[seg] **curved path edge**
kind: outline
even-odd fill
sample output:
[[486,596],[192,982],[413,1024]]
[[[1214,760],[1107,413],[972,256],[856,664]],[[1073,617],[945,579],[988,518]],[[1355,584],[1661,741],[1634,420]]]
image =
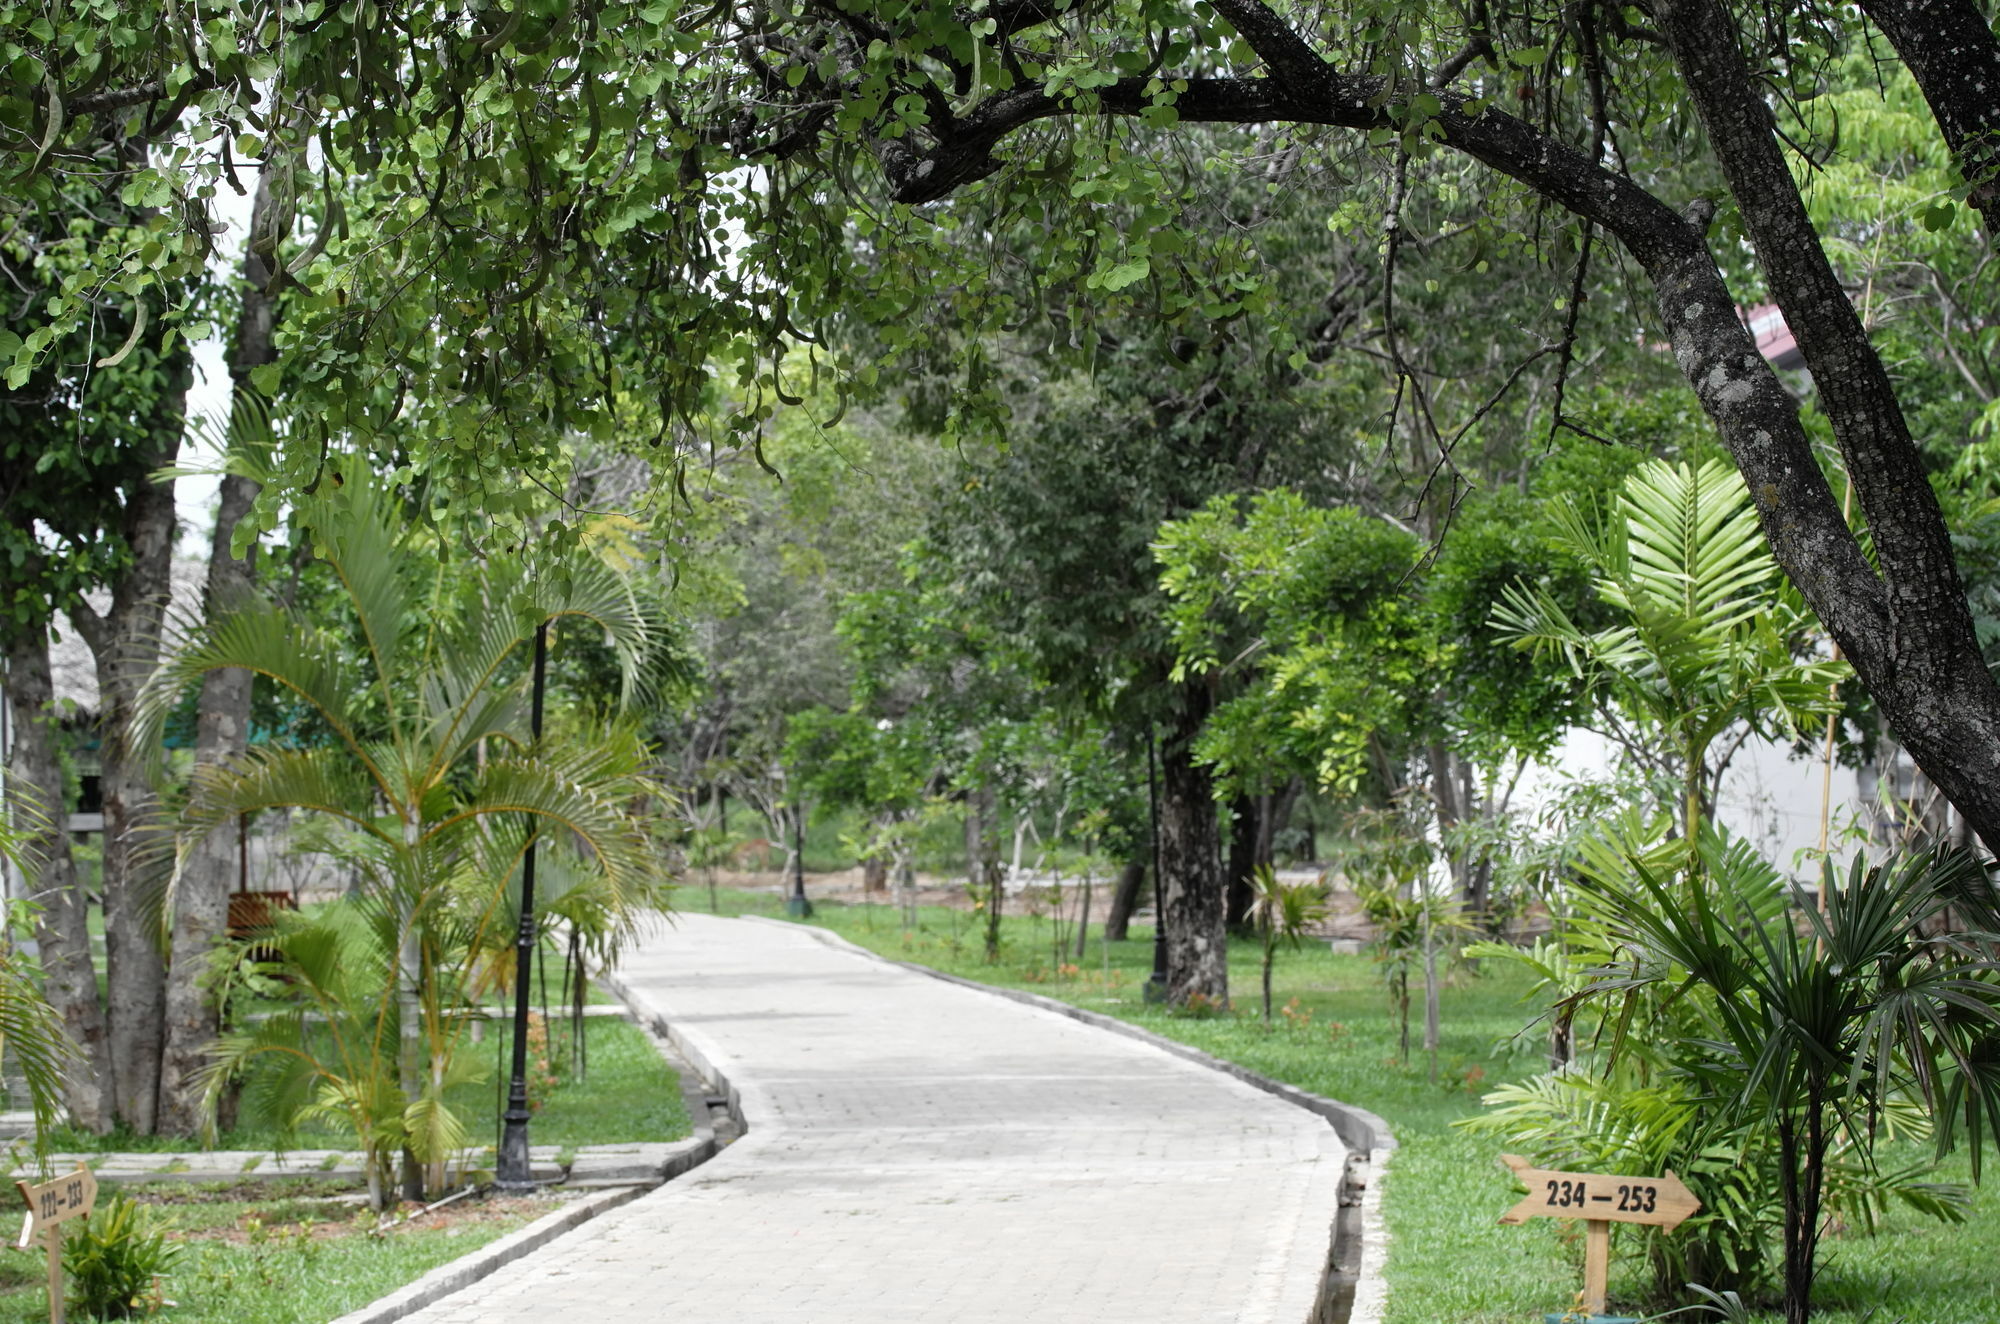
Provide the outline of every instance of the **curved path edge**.
[[[474,1284],[596,1218],[658,1188],[660,1181],[612,1188],[568,1204],[482,1247],[438,1267],[411,1283],[335,1320],[331,1324],[393,1324]],[[714,1067],[705,1054],[641,1000],[611,972],[599,972],[598,983],[622,999],[641,1028],[666,1040],[699,1077],[728,1099],[727,1110],[740,1131],[744,1124],[736,1090]],[[712,1126],[705,1123],[704,1091],[682,1076],[682,1084],[693,1133],[678,1145],[664,1165],[663,1181],[670,1181],[706,1163],[723,1149]]]
[[[1327,1273],[1308,1324],[1380,1324],[1386,1302],[1386,1286],[1382,1276],[1388,1237],[1381,1209],[1381,1179],[1398,1144],[1386,1120],[1366,1109],[1305,1091],[1115,1017],[1022,990],[994,986],[917,963],[885,957],[820,926],[745,915],[744,920],[806,932],[824,944],[888,965],[1048,1011],[1152,1046],[1187,1061],[1225,1074],[1325,1119],[1350,1151],[1331,1243]],[[650,1008],[653,1029],[669,1038],[699,1070],[708,1071],[702,1056]],[[730,1088],[731,1112],[737,1115],[737,1094]]]

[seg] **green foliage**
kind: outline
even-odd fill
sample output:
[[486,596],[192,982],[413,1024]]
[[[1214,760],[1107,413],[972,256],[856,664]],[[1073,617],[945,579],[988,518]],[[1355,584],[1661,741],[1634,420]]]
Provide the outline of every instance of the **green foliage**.
[[263,808],[302,808],[329,825],[321,843],[360,873],[364,890],[352,908],[282,933],[281,950],[301,968],[303,1000],[355,1027],[326,1063],[313,1060],[311,1037],[263,1028],[232,1041],[209,1077],[211,1106],[230,1072],[267,1052],[299,1056],[282,1117],[342,1116],[371,1156],[371,1192],[380,1201],[388,1156],[404,1146],[441,1176],[441,1161],[465,1133],[445,1096],[468,1069],[457,1061],[465,999],[505,977],[518,908],[517,866],[532,836],[541,835],[551,870],[546,904],[572,921],[603,958],[663,896],[663,856],[639,807],[658,798],[641,740],[627,727],[551,729],[539,743],[529,740],[524,656],[542,623],[582,617],[604,632],[631,693],[653,632],[629,585],[596,559],[542,565],[532,577],[520,562],[494,562],[456,579],[397,525],[402,513],[391,494],[367,481],[352,481],[305,504],[301,520],[342,589],[346,630],[268,600],[243,601],[220,613],[159,670],[141,699],[141,741],[147,740],[180,690],[211,669],[244,666],[308,704],[331,739],[315,748],[258,747],[236,764],[198,767],[181,814],[181,857],[215,825]]
[[[399,919],[389,898],[379,895],[335,902],[310,915],[279,913],[271,931],[257,935],[238,950],[239,972],[226,992],[276,1001],[278,1010],[218,1039],[205,1080],[205,1109],[211,1123],[230,1080],[247,1077],[246,1103],[253,1115],[273,1121],[287,1137],[303,1124],[330,1123],[347,1128],[364,1154],[371,1200],[380,1209],[393,1185],[393,1164],[406,1148],[422,1162],[440,1162],[467,1143],[467,1126],[445,1096],[455,1085],[483,1078],[483,1064],[458,1050],[462,1023],[456,1011],[466,1002],[467,944],[427,943],[432,964],[419,1013],[425,1023],[429,1063],[416,1090],[404,1088],[401,1019],[410,1012],[398,999]],[[275,953],[277,962],[263,965],[264,954]]]
[[[111,584],[133,559],[124,507],[152,482],[152,469],[170,461],[179,445],[189,368],[185,346],[177,353],[149,339],[114,356],[116,346],[143,330],[147,301],[114,297],[61,336],[47,327],[27,333],[40,342],[32,352],[13,328],[0,331],[0,522],[0,632],[40,631],[92,589]],[[147,217],[87,183],[95,170],[114,171],[114,160],[80,163],[56,206],[0,227],[0,260],[21,311],[34,318],[78,273],[94,246],[139,243],[156,228]],[[10,314],[8,329],[23,324]]]
[[1277,950],[1281,945],[1297,950],[1306,934],[1325,919],[1330,909],[1323,878],[1288,882],[1278,878],[1271,865],[1259,865],[1252,873],[1250,881],[1253,897],[1249,918],[1260,939],[1263,953],[1261,986],[1263,1021],[1270,1023],[1272,1012],[1272,975]]
[[[0,1061],[21,1077],[34,1118],[33,1144],[37,1154],[46,1153],[48,1135],[61,1110],[63,1076],[76,1052],[57,1013],[42,994],[39,969],[21,950],[19,939],[31,931],[33,903],[9,898],[0,911]],[[0,855],[14,868],[22,867],[22,856],[15,844],[15,830],[0,816]]]
[[1631,1070],[1601,1077],[1582,1070],[1561,1070],[1497,1088],[1484,1096],[1485,1112],[1457,1124],[1547,1166],[1587,1172],[1676,1173],[1695,1192],[1703,1207],[1669,1234],[1650,1227],[1633,1230],[1649,1269],[1652,1298],[1665,1303],[1692,1282],[1756,1295],[1769,1289],[1772,1277],[1767,1246],[1782,1224],[1776,1181],[1777,1149],[1768,1128],[1718,1114],[1681,1078],[1649,1082]]
[[99,1201],[90,1215],[71,1224],[63,1239],[62,1264],[78,1308],[91,1319],[113,1320],[152,1315],[162,1304],[161,1281],[181,1257],[180,1247],[167,1239],[165,1229],[154,1215],[123,1194],[114,1192]]
[[1378,886],[1357,880],[1351,883],[1364,915],[1377,934],[1370,944],[1390,997],[1392,1015],[1398,1027],[1398,1052],[1400,1061],[1410,1061],[1410,980],[1412,973],[1419,973],[1427,984],[1427,994],[1435,992],[1436,963],[1441,953],[1453,952],[1473,926],[1455,897],[1438,894],[1416,880],[1405,886]]
[[1175,679],[1238,670],[1241,658],[1254,657],[1257,664],[1242,692],[1217,706],[1196,747],[1201,758],[1215,764],[1228,785],[1260,790],[1294,773],[1309,773],[1328,788],[1349,796],[1380,770],[1381,747],[1406,745],[1428,729],[1429,679],[1441,665],[1440,646],[1415,595],[1405,591],[1422,551],[1411,535],[1354,510],[1315,508],[1290,489],[1276,489],[1249,498],[1217,497],[1192,516],[1162,524],[1154,549],[1167,602],[1163,612],[1175,647]]
[[1764,735],[1793,731],[1836,706],[1829,689],[1850,674],[1844,664],[1810,657],[1817,623],[1771,560],[1741,478],[1719,460],[1694,465],[1652,461],[1629,477],[1615,507],[1599,516],[1571,501],[1548,508],[1551,532],[1593,574],[1595,590],[1615,619],[1603,628],[1587,628],[1546,585],[1512,584],[1493,608],[1492,623],[1521,650],[1562,659],[1589,687],[1606,728],[1642,766],[1679,782],[1683,834],[1696,834],[1719,771],[1707,765],[1711,748],[1724,732],[1740,724]]
[[[1944,932],[1938,922],[1948,910],[1986,926],[1994,913],[1985,875],[1968,857],[1940,852],[1869,867],[1858,856],[1843,880],[1829,865],[1823,883],[1824,909],[1788,910],[1776,873],[1739,844],[1705,837],[1700,875],[1672,882],[1654,869],[1681,856],[1663,845],[1646,854],[1607,841],[1582,868],[1561,954],[1543,947],[1519,954],[1566,1010],[1596,1009],[1604,1067],[1597,1076],[1573,1068],[1488,1095],[1491,1115],[1473,1124],[1549,1161],[1643,1171],[1678,1170],[1705,1207],[1670,1239],[1645,1238],[1657,1296],[1691,1281],[1752,1293],[1776,1278],[1793,1319],[1809,1309],[1816,1246],[1828,1211],[1865,1228],[1877,1225],[1893,1202],[1947,1221],[1962,1217],[1964,1193],[1928,1181],[1922,1164],[1884,1171],[1875,1160],[1881,1126],[1901,1109],[1934,1118],[1939,1156],[1967,1135],[1976,1175],[1984,1138],[1999,1116],[1990,1045],[2000,1041],[2000,987],[1993,984],[1983,930]],[[1766,1243],[1775,1232],[1783,1241],[1782,1266],[1770,1265]],[[1491,943],[1479,955],[1507,955]]]

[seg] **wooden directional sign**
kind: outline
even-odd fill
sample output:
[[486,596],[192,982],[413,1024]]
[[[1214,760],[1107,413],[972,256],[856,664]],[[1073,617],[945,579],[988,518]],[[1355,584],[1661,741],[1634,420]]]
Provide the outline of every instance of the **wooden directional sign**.
[[1501,1217],[1501,1224],[1520,1224],[1535,1216],[1586,1220],[1584,1308],[1595,1317],[1605,1310],[1610,1224],[1614,1221],[1652,1225],[1670,1231],[1701,1207],[1700,1203],[1670,1169],[1661,1177],[1614,1176],[1538,1169],[1521,1156],[1502,1154],[1499,1161],[1528,1187],[1528,1195]]
[[63,1324],[64,1308],[60,1253],[61,1241],[60,1224],[72,1218],[88,1215],[93,1209],[98,1186],[94,1173],[80,1163],[74,1172],[40,1184],[17,1182],[16,1186],[28,1207],[18,1244],[23,1250],[39,1239],[46,1249],[49,1286],[51,1324]]
[[1532,1217],[1578,1218],[1654,1225],[1671,1230],[1700,1208],[1700,1202],[1670,1169],[1661,1177],[1614,1176],[1538,1169],[1517,1155],[1500,1155],[1500,1160],[1528,1189],[1528,1195],[1499,1219],[1502,1224],[1519,1224]]

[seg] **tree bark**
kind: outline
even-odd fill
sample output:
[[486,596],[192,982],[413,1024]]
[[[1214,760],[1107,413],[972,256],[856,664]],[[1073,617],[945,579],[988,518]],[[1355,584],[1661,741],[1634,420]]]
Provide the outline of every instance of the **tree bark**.
[[[172,896],[172,925],[165,993],[165,1036],[160,1087],[160,1130],[173,1134],[195,1136],[201,1125],[198,1077],[220,1028],[219,1010],[199,985],[211,953],[227,934],[228,895],[241,874],[240,832],[221,826],[199,843],[183,866]],[[251,370],[274,361],[275,306],[267,291],[273,274],[266,258],[246,246],[236,343],[230,366],[234,385],[230,438],[257,422],[243,412],[255,409],[248,379]],[[197,706],[196,764],[217,765],[241,758],[248,750],[253,681],[247,670],[226,669],[206,675]],[[255,480],[232,473],[222,477],[205,589],[204,619],[247,596],[255,587],[254,547],[239,558],[232,554],[233,534],[260,490]],[[248,234],[262,233],[270,204],[269,167],[259,174]]]
[[61,1018],[67,1038],[79,1051],[65,1078],[65,1097],[72,1125],[94,1134],[106,1134],[113,1125],[111,1094],[113,1074],[87,924],[87,901],[80,888],[70,847],[62,771],[57,753],[56,726],[46,628],[16,628],[7,631],[7,694],[14,731],[5,793],[15,828],[23,836],[25,872],[33,898],[41,908],[35,920],[46,998]]
[[[176,528],[173,484],[147,482],[128,491],[120,524],[132,560],[113,585],[110,608],[101,615],[84,603],[75,608],[72,619],[94,654],[100,694],[99,729],[104,807],[103,883],[108,1039],[113,1069],[113,1102],[116,1119],[141,1135],[156,1131],[164,1014],[164,968],[159,926],[162,875],[155,791],[146,767],[147,751],[131,749],[128,738],[140,689],[156,665],[171,589],[172,552]],[[156,449],[148,469],[169,466],[177,454],[192,371],[191,359],[184,346],[167,359],[172,382],[163,397],[163,416],[153,426]]]
[[1212,706],[1205,684],[1182,686],[1183,706],[1161,746],[1160,811],[1160,862],[1167,964],[1166,1001],[1182,1006],[1197,997],[1217,1008],[1228,1005],[1226,925],[1218,824],[1211,774],[1192,758],[1192,746]]
[[1225,925],[1229,931],[1247,934],[1249,930],[1249,916],[1254,900],[1251,878],[1258,864],[1268,861],[1259,858],[1258,847],[1264,802],[1267,798],[1239,794],[1232,800],[1226,876]]
[[[220,1028],[218,1009],[199,983],[210,955],[226,935],[229,895],[241,872],[239,825],[227,824],[215,829],[195,847],[182,867],[172,894],[172,933],[166,986],[159,1129],[167,1133],[193,1137],[201,1127],[199,1076]],[[196,718],[196,764],[222,764],[241,757],[247,748],[252,688],[251,674],[238,668],[210,672],[204,679]],[[255,580],[250,557],[235,558],[229,555],[233,530],[256,496],[257,484],[231,474],[223,479],[207,581],[208,614],[249,592]]]
[[1136,908],[1146,874],[1146,865],[1143,856],[1136,856],[1124,862],[1102,929],[1104,939],[1108,942],[1126,942],[1131,914]]

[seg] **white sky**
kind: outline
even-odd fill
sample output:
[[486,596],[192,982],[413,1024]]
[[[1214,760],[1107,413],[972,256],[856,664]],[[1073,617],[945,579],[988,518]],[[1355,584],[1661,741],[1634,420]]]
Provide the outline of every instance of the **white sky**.
[[[226,365],[226,339],[236,301],[224,298],[214,334],[194,346],[195,380],[188,397],[189,418],[210,418],[218,434],[227,421],[231,385]],[[179,548],[182,555],[206,559],[208,551],[219,479],[209,476],[179,478],[176,484],[176,506],[180,523]],[[210,270],[218,281],[232,281],[241,265],[242,247],[249,221],[252,200],[224,187],[213,204],[216,217],[226,228],[218,241]],[[216,451],[191,432],[183,442],[181,460],[182,466],[208,466],[220,458]]]

